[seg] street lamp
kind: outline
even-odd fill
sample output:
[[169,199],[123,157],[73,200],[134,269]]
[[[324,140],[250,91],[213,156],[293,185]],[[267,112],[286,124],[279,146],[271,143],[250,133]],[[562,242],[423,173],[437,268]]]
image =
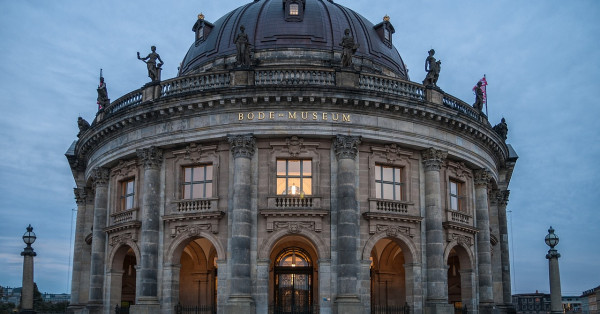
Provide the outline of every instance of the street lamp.
[[26,228],[27,232],[22,237],[24,242],[27,246],[21,254],[24,258],[23,268],[22,289],[21,313],[36,313],[33,309],[33,297],[34,287],[33,274],[34,268],[33,257],[37,255],[31,246],[35,241],[37,237],[33,231],[33,227],[30,225]]
[[551,314],[563,313],[562,304],[562,300],[560,278],[558,259],[560,255],[554,247],[559,243],[559,238],[554,232],[555,230],[550,226],[548,233],[545,238],[545,242],[550,248],[546,256],[549,261],[549,277],[550,283],[551,305]]

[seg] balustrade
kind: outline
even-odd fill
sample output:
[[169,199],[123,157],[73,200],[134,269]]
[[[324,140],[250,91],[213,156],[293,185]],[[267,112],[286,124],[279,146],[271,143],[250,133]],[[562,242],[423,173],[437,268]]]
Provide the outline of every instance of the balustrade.
[[312,85],[335,86],[335,72],[331,71],[301,70],[271,70],[267,71],[255,71],[255,85]]
[[231,77],[229,72],[224,72],[222,73],[214,73],[191,76],[186,76],[166,81],[162,83],[161,95],[162,97],[176,95],[190,92],[194,92],[226,87],[230,86]]
[[312,197],[290,197],[282,196],[274,198],[275,202],[275,208],[281,209],[292,208],[313,208],[314,203]]
[[117,112],[126,108],[131,108],[136,106],[140,104],[142,100],[142,93],[141,89],[134,91],[129,93],[121,97],[105,108],[103,109],[108,115],[113,114]]
[[135,208],[134,209],[130,209],[125,211],[122,211],[111,214],[111,225],[119,224],[134,221],[138,220],[137,219],[137,214],[138,210],[139,209]]
[[425,100],[425,92],[423,87],[419,84],[392,78],[372,75],[360,75],[359,80],[359,88],[367,90],[390,93],[393,94],[407,97],[419,100]]
[[177,202],[177,208],[176,206],[177,213],[187,213],[202,212],[211,211],[211,209],[216,208],[216,199],[194,199],[190,200],[182,200]]
[[461,224],[472,225],[471,220],[472,222],[472,217],[469,215],[463,212],[452,210],[447,210],[447,221],[452,222],[460,223]]
[[396,201],[390,200],[376,200],[375,203],[376,207],[374,208],[378,211],[389,212],[405,214],[408,214],[408,204],[403,202]]
[[466,115],[476,120],[480,121],[480,113],[476,109],[464,102],[452,96],[445,94],[443,98],[443,104],[446,106]]

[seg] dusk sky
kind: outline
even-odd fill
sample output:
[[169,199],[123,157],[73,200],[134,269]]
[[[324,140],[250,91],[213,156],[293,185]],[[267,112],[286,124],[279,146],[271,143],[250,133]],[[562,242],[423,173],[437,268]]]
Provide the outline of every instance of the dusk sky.
[[[341,4],[360,13],[376,25],[387,13],[396,31],[392,39],[409,70],[411,81],[421,82],[425,76],[424,63],[428,50],[434,48],[443,65],[438,84],[444,91],[469,103],[474,101],[472,87],[485,73],[488,79],[489,119],[493,126],[505,117],[509,128],[508,141],[520,156],[510,184],[509,217],[513,293],[549,292],[547,250],[544,240],[548,227],[553,226],[561,240],[558,246],[563,295],[577,295],[600,284],[600,118],[600,0],[563,1],[553,0],[510,1],[424,0],[397,1],[381,0],[336,0]],[[83,0],[27,1],[5,0],[1,2],[0,19],[0,286],[21,287],[23,242],[21,237],[30,223],[38,237],[33,246],[38,255],[35,259],[35,279],[41,292],[70,293],[70,262],[75,203],[73,192],[74,181],[64,154],[76,137],[78,115],[91,122],[95,115],[99,70],[103,69],[110,99],[114,100],[148,82],[146,65],[135,57],[138,50],[144,56],[153,44],[164,61],[162,79],[175,78],[178,66],[194,39],[192,27],[201,11],[210,23],[250,0],[188,1],[93,1]]]

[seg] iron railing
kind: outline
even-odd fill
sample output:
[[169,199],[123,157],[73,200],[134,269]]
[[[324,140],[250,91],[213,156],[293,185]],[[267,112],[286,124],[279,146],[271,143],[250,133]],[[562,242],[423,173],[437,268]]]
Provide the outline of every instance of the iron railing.
[[406,304],[402,306],[396,305],[371,305],[371,314],[411,314],[410,307],[408,304]]
[[319,314],[319,305],[307,305],[303,306],[297,305],[289,305],[285,306],[275,305],[270,305],[268,314]]
[[178,314],[214,314],[216,313],[216,309],[215,307],[210,305],[190,306],[184,306],[179,303],[175,307],[175,313]]

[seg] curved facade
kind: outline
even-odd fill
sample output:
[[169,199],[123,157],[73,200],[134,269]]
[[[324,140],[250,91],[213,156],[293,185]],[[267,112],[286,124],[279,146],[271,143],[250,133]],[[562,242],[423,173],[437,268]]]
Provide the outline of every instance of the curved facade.
[[[511,303],[506,214],[509,181],[517,158],[502,134],[497,133],[481,112],[440,90],[409,81],[405,67],[392,42],[393,27],[388,20],[374,26],[358,14],[328,0],[279,1],[262,0],[242,6],[212,24],[200,17],[194,26],[195,39],[176,78],[151,83],[120,98],[100,110],[90,127],[80,125],[81,131],[67,154],[75,180],[78,211],[73,272],[71,311],[78,313],[114,313],[116,306],[129,307],[130,313],[185,313],[190,306],[208,313],[392,313],[407,310],[411,313],[452,313],[454,308],[467,307],[470,312],[510,311]],[[236,64],[236,29],[245,24],[252,47],[251,64]],[[348,66],[343,66],[341,42],[347,28],[359,45]],[[315,44],[303,37],[317,14],[325,26],[324,40]],[[279,24],[286,35],[268,43],[264,25]]]

